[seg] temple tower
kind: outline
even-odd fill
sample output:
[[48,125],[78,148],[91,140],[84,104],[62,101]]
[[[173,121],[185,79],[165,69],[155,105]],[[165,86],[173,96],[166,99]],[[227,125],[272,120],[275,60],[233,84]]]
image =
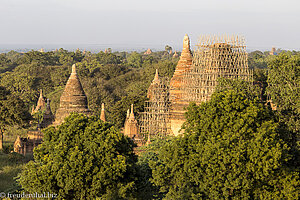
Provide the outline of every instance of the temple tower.
[[75,63],[72,67],[72,72],[68,80],[64,91],[60,99],[60,106],[56,113],[54,125],[58,125],[61,124],[68,115],[73,112],[82,113],[88,115],[92,114],[88,108],[88,101],[81,84],[78,76],[76,72],[76,68]]
[[170,100],[171,104],[170,115],[170,124],[172,132],[174,135],[178,135],[182,125],[185,120],[185,116],[184,115],[185,111],[184,109],[187,105],[188,107],[188,102],[184,100],[183,101],[182,81],[185,72],[186,72],[191,69],[192,65],[192,58],[193,60],[192,54],[190,48],[190,41],[188,36],[187,33],[184,37],[183,42],[183,49],[180,58],[177,65],[173,76],[170,82]]
[[147,96],[149,100],[145,102],[145,107],[144,105],[145,111],[141,115],[140,121],[141,125],[141,132],[144,134],[148,134],[155,135],[161,137],[165,136],[170,134],[169,113],[169,89],[167,80],[160,77],[157,69],[154,78],[151,84],[148,89]]
[[41,111],[45,109],[46,108],[46,104],[45,100],[43,96],[42,89],[40,91],[40,95],[38,100],[36,108],[33,107],[32,112],[31,114],[33,115],[35,113],[39,111]]
[[125,135],[131,138],[134,138],[139,136],[139,127],[136,119],[135,118],[133,110],[133,103],[131,106],[131,111],[128,118],[126,119],[125,124],[124,131],[124,135]]
[[102,103],[101,107],[101,111],[100,118],[102,121],[106,122],[105,112],[104,103]]

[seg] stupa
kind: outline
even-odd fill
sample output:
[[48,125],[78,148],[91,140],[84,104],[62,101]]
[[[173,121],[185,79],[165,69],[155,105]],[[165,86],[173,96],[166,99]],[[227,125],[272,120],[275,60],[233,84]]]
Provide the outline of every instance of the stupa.
[[133,103],[131,106],[131,110],[128,117],[128,113],[126,119],[124,126],[124,135],[127,136],[133,140],[138,146],[142,146],[144,143],[144,141],[141,135],[140,134],[138,123],[136,119],[135,118],[133,110]]
[[77,73],[75,63],[72,67],[72,72],[68,80],[64,91],[60,99],[60,106],[58,110],[56,112],[54,125],[56,126],[60,124],[65,120],[63,119],[69,115],[69,114],[73,112],[82,113],[88,115],[92,114],[91,113],[91,112],[88,108],[88,102],[85,93],[81,84]]
[[36,105],[35,109],[33,105],[32,112],[31,114],[33,115],[33,114],[38,112],[41,111],[45,110],[46,106],[46,103],[44,98],[43,95],[42,88],[40,91],[40,95],[37,103],[37,107]]

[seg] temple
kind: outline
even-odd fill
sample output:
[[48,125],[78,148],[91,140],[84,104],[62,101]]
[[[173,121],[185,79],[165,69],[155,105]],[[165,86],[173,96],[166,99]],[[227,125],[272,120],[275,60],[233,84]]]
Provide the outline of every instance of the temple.
[[[92,114],[88,108],[87,98],[85,94],[76,71],[75,64],[72,67],[72,72],[68,80],[64,91],[60,99],[60,106],[56,113],[55,118],[51,110],[50,104],[50,100],[48,98],[46,104],[41,89],[37,105],[32,111],[32,115],[40,111],[43,115],[43,120],[37,124],[37,129],[28,131],[27,136],[23,137],[18,136],[14,144],[14,151],[24,155],[33,153],[33,149],[41,143],[43,138],[43,134],[40,129],[46,128],[51,125],[55,126],[60,125],[69,114],[73,112],[82,113],[88,115]],[[104,105],[103,103],[101,114],[101,120],[105,121]]]
[[18,136],[14,143],[14,152],[16,152],[24,155],[27,154],[32,154],[35,147],[42,143],[43,134],[41,131],[42,128],[46,128],[52,124],[54,120],[54,116],[51,110],[50,105],[50,101],[51,100],[47,99],[47,103],[45,106],[45,101],[43,96],[42,94],[42,90],[40,90],[40,95],[35,109],[33,109],[32,115],[36,114],[37,113],[41,113],[43,117],[42,116],[42,121],[39,121],[35,130],[29,130],[26,137],[22,137]]
[[27,136],[28,137],[23,137],[17,136],[17,138],[14,143],[14,152],[16,152],[24,155],[33,153],[33,149],[37,146],[42,143],[43,134],[42,133],[40,130],[35,130],[37,131],[28,131]]
[[156,68],[156,72],[153,80],[148,89],[147,97],[149,100],[145,102],[144,107],[144,111],[141,115],[140,122],[140,129],[143,134],[148,134],[155,135],[159,137],[168,135],[170,134],[169,111],[170,103],[169,98],[169,94],[168,79],[159,76],[158,70]]
[[88,101],[76,71],[76,68],[75,63],[72,67],[72,72],[66,84],[66,86],[63,93],[60,98],[60,106],[58,110],[56,112],[54,125],[56,126],[61,124],[68,115],[73,112],[82,113],[88,115],[92,114],[91,113],[91,112],[88,108]]
[[145,110],[140,119],[141,124],[140,129],[143,134],[148,134],[148,143],[153,135],[163,136],[168,135],[178,135],[182,133],[182,126],[185,121],[185,115],[186,109],[190,102],[194,102],[198,104],[208,101],[215,90],[219,78],[240,79],[251,82],[253,77],[252,72],[248,67],[246,47],[244,43],[244,38],[236,36],[201,36],[193,56],[190,47],[190,41],[188,35],[185,35],[183,41],[183,49],[174,73],[169,83],[158,76],[157,70],[153,81],[148,90],[147,96],[150,100],[145,102]]
[[144,140],[140,134],[138,123],[136,119],[135,118],[133,110],[133,105],[132,103],[130,113],[127,112],[127,115],[124,126],[124,135],[127,136],[133,140],[138,146],[142,146],[144,144]]
[[36,107],[33,106],[31,114],[33,115],[34,114],[45,109],[46,105],[45,98],[44,100],[42,89],[40,91],[40,95],[38,100],[37,105]]

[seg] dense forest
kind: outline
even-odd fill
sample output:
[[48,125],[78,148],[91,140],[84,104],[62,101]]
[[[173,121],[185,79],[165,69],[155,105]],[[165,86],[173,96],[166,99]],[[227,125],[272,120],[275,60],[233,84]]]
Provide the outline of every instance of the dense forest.
[[[17,134],[22,135],[30,128],[29,121],[31,108],[36,104],[41,88],[45,97],[51,99],[51,108],[54,114],[59,105],[59,99],[71,71],[72,64],[76,64],[78,73],[89,103],[89,107],[95,115],[91,118],[81,115],[71,115],[59,129],[50,128],[45,131],[45,141],[35,152],[34,161],[27,164],[19,177],[18,181],[26,191],[35,192],[52,191],[64,199],[87,199],[97,197],[108,199],[288,199],[298,199],[300,194],[299,165],[300,100],[299,96],[300,52],[292,51],[284,51],[277,55],[271,55],[267,52],[255,51],[248,54],[248,63],[253,72],[253,87],[248,88],[249,84],[239,81],[222,80],[211,100],[200,105],[191,104],[186,113],[185,137],[154,138],[153,142],[142,149],[143,153],[137,156],[133,152],[134,143],[117,131],[124,126],[127,110],[133,103],[135,114],[142,112],[147,91],[157,68],[160,75],[171,79],[179,58],[172,57],[168,51],[154,52],[149,55],[135,52],[92,53],[78,50],[74,52],[61,49],[51,52],[30,51],[26,53],[10,52],[0,54],[0,101],[1,109],[0,124],[6,143],[3,151],[8,153]],[[101,103],[105,103],[107,123],[100,122],[97,117],[100,113]],[[9,155],[21,163],[29,161],[17,155]],[[67,127],[74,127],[80,123],[80,132],[73,131]],[[5,190],[13,192],[21,187],[14,186]],[[61,146],[59,141],[67,141],[69,146]],[[271,110],[270,103],[277,106],[276,110]],[[95,149],[96,145],[104,146],[103,149]],[[19,167],[15,172],[21,172]],[[58,170],[64,167],[64,172]],[[37,177],[47,177],[42,180]],[[82,142],[78,143],[77,136]]]

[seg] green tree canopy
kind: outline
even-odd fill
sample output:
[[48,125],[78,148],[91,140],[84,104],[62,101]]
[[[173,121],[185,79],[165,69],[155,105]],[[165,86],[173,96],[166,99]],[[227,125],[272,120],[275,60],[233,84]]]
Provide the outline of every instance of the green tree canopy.
[[187,121],[185,125],[185,134],[181,137],[177,138],[174,142],[166,146],[158,155],[158,161],[151,162],[150,165],[153,170],[153,183],[160,187],[161,192],[166,193],[165,199],[299,199],[299,175],[288,163],[291,158],[289,144],[284,141],[284,132],[280,131],[278,123],[274,122],[272,112],[267,108],[256,100],[250,100],[245,94],[230,90],[214,94],[209,102],[203,103],[199,106],[193,104],[189,106],[187,114]]
[[279,117],[281,122],[285,123],[288,127],[294,134],[294,136],[298,141],[298,149],[300,149],[300,54],[296,55],[292,55],[291,53],[282,53],[277,56],[269,63],[268,68],[268,78],[267,80],[268,86],[266,89],[269,96],[272,101],[277,107],[277,113]]
[[136,52],[133,52],[128,56],[127,61],[130,66],[134,68],[140,68],[142,65],[143,64],[142,55]]
[[7,90],[4,87],[0,86],[0,149],[2,149],[3,135],[4,130],[7,125],[17,125],[22,126],[26,125],[31,118],[31,117],[23,102],[19,97],[12,94]]
[[19,181],[24,189],[29,192],[49,192],[58,194],[59,198],[66,199],[94,199],[98,197],[105,199],[110,199],[129,198],[134,188],[134,180],[136,157],[133,151],[133,144],[131,140],[123,135],[110,124],[105,123],[95,116],[87,117],[82,114],[78,114],[74,113],[65,119],[65,122],[56,128],[52,127],[45,130],[44,135],[44,142],[34,150],[34,161],[29,162],[25,167],[19,179]]

